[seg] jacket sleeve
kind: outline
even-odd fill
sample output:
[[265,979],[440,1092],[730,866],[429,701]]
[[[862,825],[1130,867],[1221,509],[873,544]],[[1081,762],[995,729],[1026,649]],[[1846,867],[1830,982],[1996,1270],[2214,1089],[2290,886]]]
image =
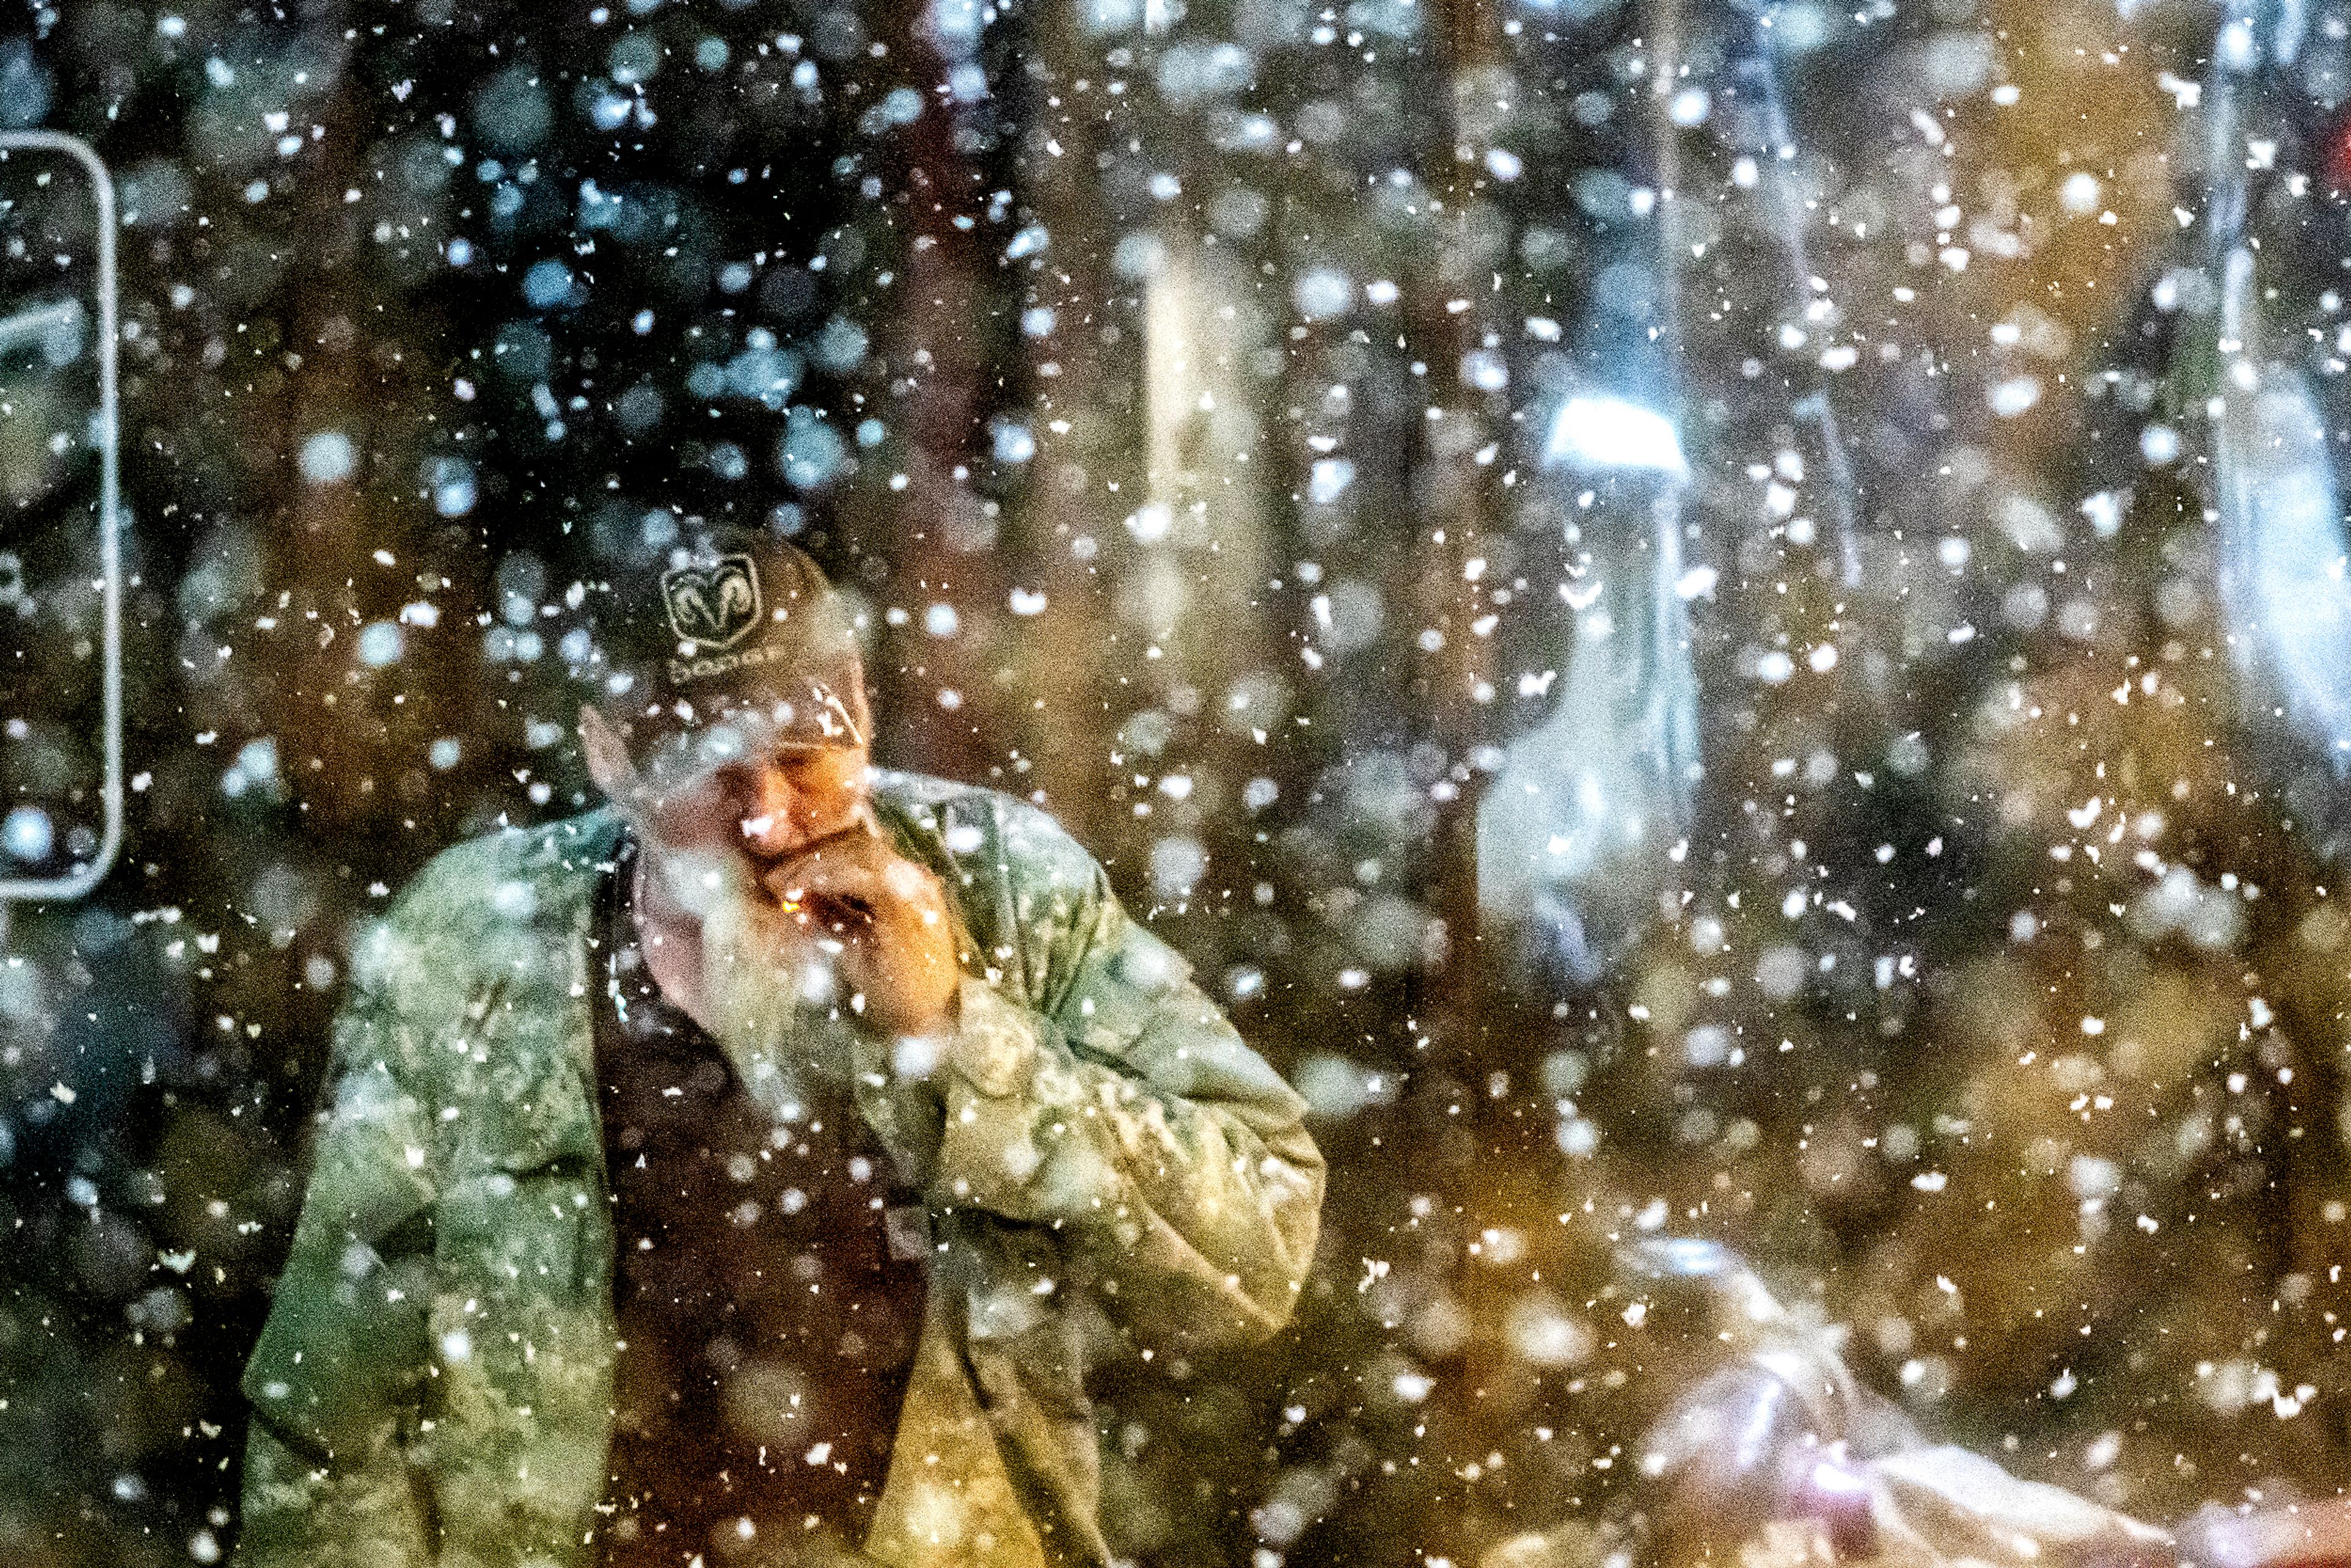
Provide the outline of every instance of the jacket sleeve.
[[1008,804],[1001,818],[998,873],[1018,931],[995,954],[984,954],[991,977],[965,978],[943,1063],[945,1123],[934,1181],[935,1201],[1065,1231],[1123,1318],[1146,1343],[1186,1347],[1266,1337],[1290,1320],[1317,1242],[1324,1161],[1301,1122],[1304,1102],[1244,1042],[1173,950],[1126,915],[1100,867],[1042,814]]
[[394,1077],[394,1021],[384,998],[363,990],[336,1021],[333,1086],[320,1122],[311,1179],[274,1304],[241,1385],[251,1407],[238,1562],[246,1565],[399,1568],[432,1562],[436,1549],[425,1490],[409,1453],[418,1423],[418,1389],[427,1367],[426,1312],[431,1300],[431,1181],[426,1113]]

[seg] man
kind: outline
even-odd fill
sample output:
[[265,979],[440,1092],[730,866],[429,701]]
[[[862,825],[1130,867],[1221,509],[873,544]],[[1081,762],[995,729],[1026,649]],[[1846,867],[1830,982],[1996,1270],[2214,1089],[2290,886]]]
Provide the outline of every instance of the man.
[[1108,1319],[1157,1356],[1270,1334],[1290,1317],[1315,1241],[1323,1169],[1291,1093],[1188,979],[1185,963],[1121,910],[1101,868],[1040,811],[994,792],[872,768],[858,644],[841,601],[800,551],[749,530],[714,528],[601,588],[598,634],[609,668],[580,730],[605,808],[537,830],[502,831],[439,855],[356,947],[310,1186],[273,1311],[244,1379],[253,1410],[241,1553],[246,1562],[406,1568],[406,1564],[1102,1563],[1096,1439],[1083,1384],[1086,1344]]

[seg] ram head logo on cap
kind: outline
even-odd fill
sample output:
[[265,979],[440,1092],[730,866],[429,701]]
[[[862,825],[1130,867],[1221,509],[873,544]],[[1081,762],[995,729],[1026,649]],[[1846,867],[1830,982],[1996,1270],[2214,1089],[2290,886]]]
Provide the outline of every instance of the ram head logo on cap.
[[750,556],[737,554],[720,557],[709,567],[678,567],[665,572],[660,580],[670,623],[681,640],[705,649],[724,649],[743,639],[761,620],[762,603],[757,570]]

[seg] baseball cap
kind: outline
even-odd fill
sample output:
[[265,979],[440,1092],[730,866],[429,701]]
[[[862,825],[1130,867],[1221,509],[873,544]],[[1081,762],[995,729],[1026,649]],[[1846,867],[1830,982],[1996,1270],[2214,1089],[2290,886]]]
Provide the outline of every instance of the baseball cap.
[[689,521],[674,540],[611,570],[590,601],[604,666],[597,704],[650,782],[677,782],[730,759],[791,747],[853,747],[864,744],[871,732],[854,612],[806,552],[771,533],[741,525]]

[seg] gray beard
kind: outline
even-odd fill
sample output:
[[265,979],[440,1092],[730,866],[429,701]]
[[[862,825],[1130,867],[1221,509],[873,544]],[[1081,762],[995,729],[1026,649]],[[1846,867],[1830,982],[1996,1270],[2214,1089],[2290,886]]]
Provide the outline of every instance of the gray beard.
[[852,1031],[836,1000],[838,988],[831,958],[757,881],[747,858],[672,847],[640,834],[645,873],[667,898],[700,921],[702,1010],[711,1033],[753,1098],[779,1120],[794,1120],[818,1085],[844,1082],[849,1072],[848,1041]]

